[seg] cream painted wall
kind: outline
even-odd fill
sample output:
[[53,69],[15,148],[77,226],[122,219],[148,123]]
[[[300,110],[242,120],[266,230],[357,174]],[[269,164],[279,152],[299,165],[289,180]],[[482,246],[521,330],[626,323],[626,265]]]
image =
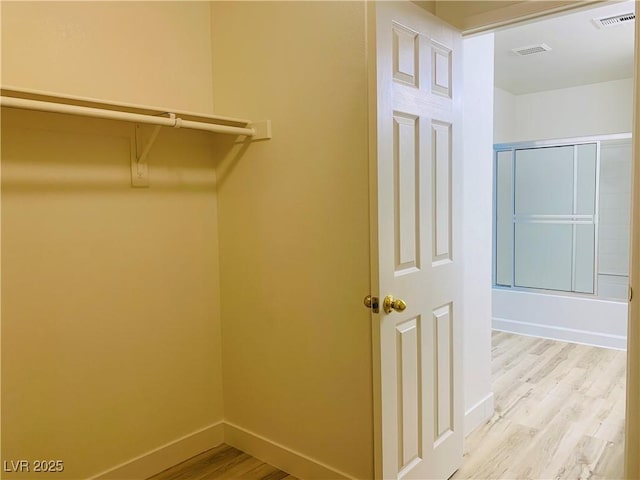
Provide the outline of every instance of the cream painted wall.
[[364,2],[215,2],[212,10],[214,98],[218,113],[272,119],[274,135],[272,141],[235,149],[219,167],[220,239],[225,411],[226,421],[358,478],[373,477],[373,443],[371,319],[361,300],[370,291],[368,190],[367,83]]
[[491,353],[492,227],[492,203],[493,97],[489,92],[493,91],[493,69],[483,68],[493,63],[494,35],[491,33],[464,39],[464,126],[464,231],[463,235],[464,265],[464,361],[465,433],[469,432],[493,415],[493,399],[491,375]]
[[[2,109],[2,449],[1,459],[61,459],[66,469],[55,478],[84,479],[219,421],[223,418],[220,333],[217,203],[211,134],[163,129],[150,154],[151,188],[130,188],[130,140],[132,124]],[[2,3],[2,80],[13,85],[141,103],[162,104],[203,111],[212,108],[209,4],[183,3]],[[34,478],[30,473],[9,478]]]
[[630,132],[632,127],[633,89],[633,78],[523,95],[513,95],[500,89],[495,90],[496,104],[495,143],[562,138]]
[[2,360],[2,459],[63,459],[66,471],[55,478],[83,479],[221,420],[222,409],[215,176],[210,139],[206,135],[170,130],[162,133],[151,154],[152,187],[144,190],[130,188],[129,143],[130,125],[10,110],[2,116]]
[[208,113],[212,112],[209,2],[187,1],[147,2],[143,1],[111,2],[3,1],[1,5],[2,13],[2,85],[110,100]]

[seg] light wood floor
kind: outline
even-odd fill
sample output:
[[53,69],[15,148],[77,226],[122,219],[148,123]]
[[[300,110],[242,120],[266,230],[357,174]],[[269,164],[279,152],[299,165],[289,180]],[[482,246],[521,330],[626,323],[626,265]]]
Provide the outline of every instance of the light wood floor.
[[258,480],[297,480],[296,478],[228,445],[223,444],[198,455],[152,477],[147,480],[192,480],[235,479]]
[[[473,432],[465,441],[465,453],[462,467],[452,479],[536,479],[621,479],[623,472],[626,357],[625,352],[495,332],[492,338],[493,385],[496,411],[490,421]],[[295,478],[230,446],[221,445],[159,474],[148,480],[196,480],[207,479],[296,480]]]
[[495,332],[492,338],[492,353],[493,383],[496,411],[491,420],[466,438],[463,465],[453,479],[620,479],[623,475],[626,362],[625,352]]

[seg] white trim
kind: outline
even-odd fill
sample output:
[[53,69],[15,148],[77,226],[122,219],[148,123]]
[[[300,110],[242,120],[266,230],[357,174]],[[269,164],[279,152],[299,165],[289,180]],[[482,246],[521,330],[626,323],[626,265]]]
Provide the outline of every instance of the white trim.
[[88,480],[111,480],[134,479],[145,479],[192,457],[217,446],[224,442],[224,422],[221,421],[175,440],[92,477]]
[[465,436],[469,435],[469,434],[492,417],[494,413],[494,393],[490,391],[490,393],[465,412],[464,431]]
[[225,443],[268,463],[296,477],[308,480],[319,479],[333,479],[338,480],[355,478],[345,473],[336,470],[321,462],[294,450],[227,421],[224,428],[224,437]]
[[[635,286],[635,298],[630,302],[629,315],[629,334],[627,373],[625,442],[624,471],[624,478],[640,478],[640,457],[638,453],[640,446],[640,416],[637,401],[640,391],[640,297],[640,198],[640,29],[636,24],[635,35],[634,81],[634,102],[633,123],[634,141],[633,150],[632,213],[630,279],[630,288]],[[640,1],[635,1],[636,12],[640,12]]]
[[622,336],[555,326],[520,321],[501,318],[493,317],[492,324],[492,328],[499,331],[568,342],[600,347],[622,350],[626,350],[627,342],[626,336]]
[[225,443],[288,473],[294,476],[308,480],[318,479],[353,480],[352,476],[332,468],[321,462],[248,430],[228,422],[221,421],[180,438],[89,478],[89,480],[145,479],[208,450]]

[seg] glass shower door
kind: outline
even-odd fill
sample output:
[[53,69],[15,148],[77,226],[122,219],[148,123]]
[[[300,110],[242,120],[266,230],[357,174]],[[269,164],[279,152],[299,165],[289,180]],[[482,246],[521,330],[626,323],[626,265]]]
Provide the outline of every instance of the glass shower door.
[[556,290],[571,290],[572,225],[562,222],[563,216],[573,214],[573,146],[517,150],[515,156],[515,205],[514,209],[515,233],[515,286]]
[[520,287],[587,293],[594,293],[595,251],[595,228],[597,149],[595,144],[588,144],[525,149],[515,150],[513,180],[513,286]]

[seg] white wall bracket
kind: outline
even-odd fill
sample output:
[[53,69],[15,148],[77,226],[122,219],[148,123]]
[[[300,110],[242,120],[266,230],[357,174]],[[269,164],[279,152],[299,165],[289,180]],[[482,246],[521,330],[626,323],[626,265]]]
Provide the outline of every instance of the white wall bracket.
[[[161,129],[162,125],[155,125],[150,135],[146,139],[143,132],[143,128],[141,124],[134,125],[134,131],[131,160],[131,183],[132,187],[149,187],[149,169],[147,160],[149,153],[155,142]],[[246,128],[252,131],[252,135],[246,137],[252,141],[267,140],[272,138],[271,123],[269,119],[248,124]],[[173,128],[179,128],[183,127],[183,121],[174,114],[169,112],[168,118],[174,122]]]
[[251,138],[251,141],[262,140],[267,140],[272,138],[271,121],[269,120],[265,120],[263,121],[253,122],[248,127],[254,130],[254,134]]
[[[132,145],[131,164],[131,183],[132,187],[149,187],[149,173],[147,158],[152,147],[156,140],[161,128],[160,124],[155,126],[149,138],[144,143],[141,129],[141,125],[137,124],[134,127],[134,145]],[[174,119],[175,115],[171,114]]]

